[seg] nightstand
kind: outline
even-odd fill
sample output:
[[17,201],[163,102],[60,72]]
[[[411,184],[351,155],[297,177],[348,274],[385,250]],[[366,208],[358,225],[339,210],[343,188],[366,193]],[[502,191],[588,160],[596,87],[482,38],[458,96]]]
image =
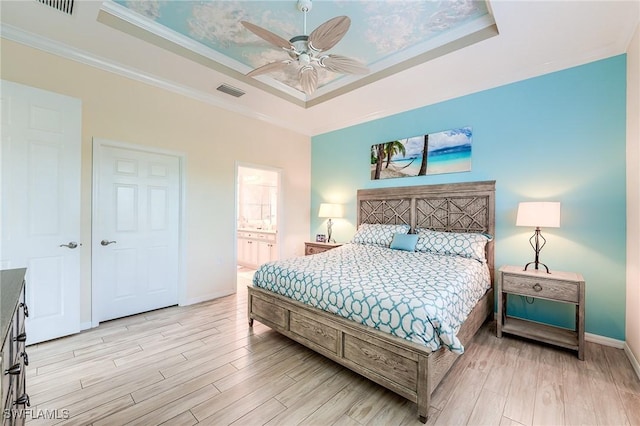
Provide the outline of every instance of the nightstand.
[[311,255],[321,253],[334,248],[338,247],[342,245],[341,243],[333,243],[311,242],[305,242],[305,255]]
[[[584,360],[584,349],[585,281],[581,274],[569,272],[529,270],[525,272],[521,266],[504,266],[499,269],[500,275],[497,285],[496,295],[498,299],[497,324],[497,337],[502,337],[502,333],[508,333],[578,351],[579,360]],[[576,317],[575,331],[508,316],[506,303],[508,294],[518,295],[533,298],[543,299],[575,305]]]

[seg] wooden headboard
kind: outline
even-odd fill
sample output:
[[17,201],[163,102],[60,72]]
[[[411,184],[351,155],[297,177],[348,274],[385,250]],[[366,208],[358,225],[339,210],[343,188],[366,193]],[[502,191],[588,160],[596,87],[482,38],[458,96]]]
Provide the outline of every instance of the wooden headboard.
[[[426,228],[437,231],[454,232],[485,233],[495,236],[495,181],[474,182],[371,189],[357,190],[358,226],[362,223],[381,224],[406,224],[411,226],[412,232],[417,228]],[[494,240],[486,245],[486,256],[493,284],[494,272]]]

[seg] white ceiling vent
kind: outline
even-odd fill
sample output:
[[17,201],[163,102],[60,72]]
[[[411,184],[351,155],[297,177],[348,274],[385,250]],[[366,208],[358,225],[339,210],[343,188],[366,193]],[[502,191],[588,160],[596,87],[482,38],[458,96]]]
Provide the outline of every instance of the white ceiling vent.
[[39,2],[54,8],[64,13],[71,15],[73,11],[74,4],[74,0],[36,0]]
[[235,97],[239,97],[245,94],[245,92],[235,87],[231,86],[227,84],[220,84],[222,85],[218,86],[216,90],[217,90]]

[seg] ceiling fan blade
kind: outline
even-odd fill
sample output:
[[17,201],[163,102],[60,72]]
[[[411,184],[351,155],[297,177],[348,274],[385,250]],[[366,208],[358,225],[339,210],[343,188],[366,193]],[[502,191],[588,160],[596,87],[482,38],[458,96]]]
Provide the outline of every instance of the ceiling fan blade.
[[309,36],[309,46],[316,51],[323,51],[331,49],[334,46],[340,41],[349,29],[351,21],[349,17],[345,16],[338,16],[327,21],[314,30]]
[[339,73],[350,74],[369,74],[369,69],[363,63],[351,58],[339,55],[330,54],[321,57],[319,60],[319,64],[330,71]]
[[266,64],[255,69],[246,74],[247,76],[252,77],[275,71],[281,70],[288,66],[293,61],[289,60],[279,61]]
[[311,95],[315,90],[317,86],[318,80],[317,70],[311,66],[306,66],[301,68],[299,73],[300,81],[301,86],[303,90],[307,95]]
[[245,21],[241,21],[241,24],[256,35],[270,43],[274,45],[283,49],[292,49],[293,47],[289,41],[263,28],[249,22]]

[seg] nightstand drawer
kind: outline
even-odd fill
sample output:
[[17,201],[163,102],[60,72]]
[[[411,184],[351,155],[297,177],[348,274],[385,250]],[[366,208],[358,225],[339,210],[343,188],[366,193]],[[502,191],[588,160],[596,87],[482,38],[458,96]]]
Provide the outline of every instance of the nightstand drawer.
[[309,242],[305,242],[305,255],[312,255],[322,253],[340,246],[343,244],[337,243],[331,243]]
[[519,294],[528,296],[575,303],[579,303],[579,287],[576,282],[561,281],[553,279],[547,279],[535,277],[515,276],[505,274],[503,277],[503,291],[509,293]]
[[327,251],[327,248],[323,247],[313,246],[308,246],[306,247],[305,248],[305,255],[311,255],[321,253]]

